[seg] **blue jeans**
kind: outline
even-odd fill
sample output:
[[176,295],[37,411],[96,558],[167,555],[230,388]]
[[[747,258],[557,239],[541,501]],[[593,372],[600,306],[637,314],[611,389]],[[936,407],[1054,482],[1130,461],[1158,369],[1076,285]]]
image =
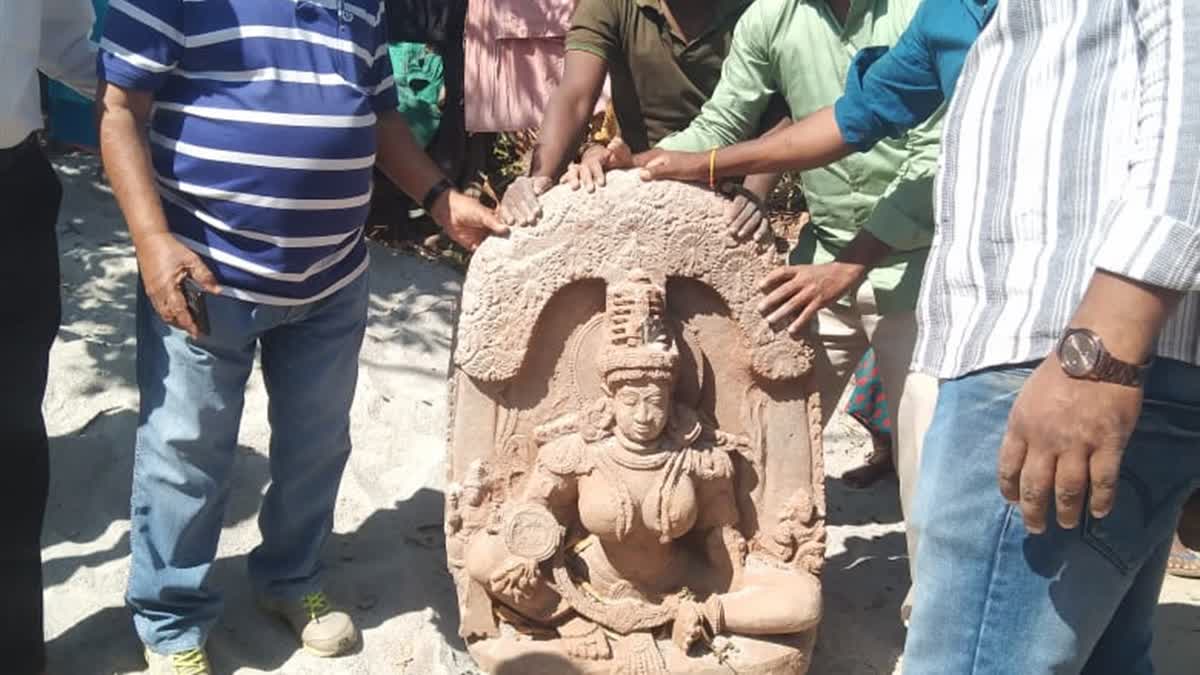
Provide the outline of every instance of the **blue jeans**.
[[202,646],[222,609],[221,595],[205,583],[215,556],[231,480],[246,385],[258,347],[269,401],[271,483],[258,516],[262,542],[248,557],[249,574],[256,593],[276,598],[293,599],[320,588],[320,550],[330,534],[338,488],[350,450],[350,410],[357,382],[358,357],[365,329],[368,290],[366,274],[321,301],[290,307],[255,304],[225,297],[206,296],[211,333],[196,340],[162,322],[140,288],[138,306],[137,376],[141,399],[133,475],[131,530],[132,562],[127,596],[139,637],[154,651],[165,654]]
[[1160,359],[1149,374],[1143,411],[1124,455],[1115,510],[1105,519],[1086,518],[1079,528],[1063,531],[1050,517],[1045,535],[1029,536],[1019,511],[1002,499],[997,486],[997,455],[1013,402],[1032,371],[1031,366],[990,369],[943,383],[925,444],[919,492],[912,517],[918,521],[921,533],[918,573],[921,583],[912,616],[904,657],[905,675],[1014,675],[1073,674],[1146,675],[1154,672],[1150,659],[1152,624],[1172,538],[1183,505],[1200,482],[1200,368]]

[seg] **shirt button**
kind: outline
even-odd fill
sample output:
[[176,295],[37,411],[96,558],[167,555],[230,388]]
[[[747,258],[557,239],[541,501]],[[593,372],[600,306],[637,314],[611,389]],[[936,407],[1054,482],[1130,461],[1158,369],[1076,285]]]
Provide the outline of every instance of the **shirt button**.
[[341,9],[339,14],[340,18],[343,22],[349,23],[353,21],[354,16],[349,9],[344,6]]

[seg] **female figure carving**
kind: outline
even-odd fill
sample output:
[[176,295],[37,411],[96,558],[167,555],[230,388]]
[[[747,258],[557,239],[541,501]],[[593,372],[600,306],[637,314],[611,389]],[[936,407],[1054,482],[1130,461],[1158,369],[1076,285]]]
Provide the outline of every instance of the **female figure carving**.
[[578,659],[613,660],[613,673],[667,673],[655,636],[668,636],[685,655],[699,642],[711,646],[720,634],[767,635],[800,633],[814,627],[821,614],[819,581],[806,571],[748,551],[739,523],[734,476],[746,441],[719,430],[673,398],[679,366],[679,348],[664,320],[665,290],[637,271],[608,288],[604,350],[598,359],[606,394],[587,410],[539,429],[540,449],[522,492],[502,508],[492,524],[473,534],[463,553],[466,574],[490,596],[492,611],[514,625],[537,626],[555,632],[567,654]]

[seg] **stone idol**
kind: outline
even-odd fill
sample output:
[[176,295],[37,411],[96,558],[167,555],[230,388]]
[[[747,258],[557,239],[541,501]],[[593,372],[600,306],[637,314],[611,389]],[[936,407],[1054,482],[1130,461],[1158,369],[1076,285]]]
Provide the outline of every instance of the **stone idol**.
[[537,225],[485,243],[474,257],[466,282],[452,370],[451,467],[446,509],[447,553],[461,609],[460,632],[480,667],[487,671],[645,675],[676,673],[802,674],[807,671],[821,612],[820,572],[824,554],[824,498],[819,406],[810,375],[812,351],[807,344],[770,328],[755,310],[758,283],[780,260],[773,247],[758,243],[734,244],[723,231],[723,198],[697,187],[671,182],[644,183],[633,173],[615,173],[593,194],[558,187],[543,198],[543,215]]

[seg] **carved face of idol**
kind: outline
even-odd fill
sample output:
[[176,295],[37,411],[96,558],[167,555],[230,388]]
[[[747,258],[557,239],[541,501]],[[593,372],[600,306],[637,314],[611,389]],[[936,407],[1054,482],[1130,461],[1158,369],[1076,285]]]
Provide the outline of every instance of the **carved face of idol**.
[[613,396],[613,411],[616,424],[621,434],[626,438],[637,443],[648,444],[661,436],[666,427],[671,406],[671,389],[668,382],[644,377],[621,383],[617,388]]

